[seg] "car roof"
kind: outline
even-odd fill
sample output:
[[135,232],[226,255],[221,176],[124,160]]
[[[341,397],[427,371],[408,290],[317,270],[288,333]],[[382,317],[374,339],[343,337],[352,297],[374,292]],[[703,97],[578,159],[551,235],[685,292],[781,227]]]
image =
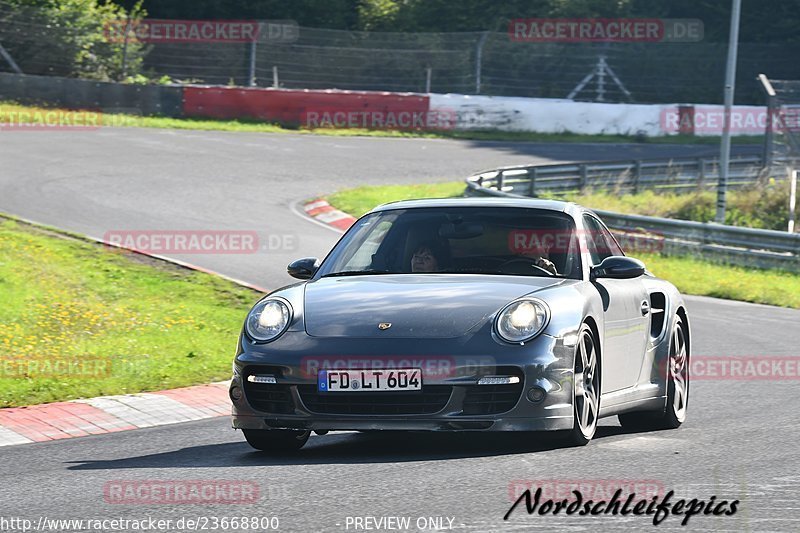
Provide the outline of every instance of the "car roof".
[[575,203],[556,200],[548,200],[532,198],[494,197],[456,197],[454,198],[405,200],[392,202],[380,205],[369,211],[374,212],[401,209],[409,209],[439,207],[498,207],[521,208],[540,209],[561,212],[574,216],[589,211]]

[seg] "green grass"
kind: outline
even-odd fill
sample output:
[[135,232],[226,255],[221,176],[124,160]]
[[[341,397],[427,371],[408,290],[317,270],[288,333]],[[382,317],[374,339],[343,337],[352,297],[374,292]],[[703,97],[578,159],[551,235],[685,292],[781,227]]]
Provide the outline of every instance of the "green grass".
[[[684,194],[655,192],[649,190],[634,194],[623,194],[612,191],[595,191],[563,193],[542,193],[539,197],[571,201],[590,208],[617,212],[705,222],[713,221],[716,213],[716,192],[700,191]],[[725,223],[732,225],[785,231],[788,223],[788,187],[785,182],[771,180],[765,184],[729,192]],[[462,180],[432,184],[412,185],[366,186],[337,192],[328,196],[329,202],[343,211],[359,217],[377,205],[392,201],[417,198],[444,198],[461,196],[467,186]]]
[[655,254],[632,254],[646,263],[648,269],[656,275],[673,283],[682,293],[780,306],[800,309],[800,274],[775,270],[758,270],[726,265],[715,264],[688,257],[667,257]]
[[[166,389],[229,378],[230,367],[243,317],[260,294],[218,277],[181,268],[8,219],[0,219],[0,337],[0,407],[18,406],[85,397]],[[65,369],[64,365],[83,361],[91,365],[86,369]]]
[[[174,118],[154,116],[142,116],[122,114],[103,114],[99,119],[104,126],[178,129],[212,131],[254,132],[267,133],[294,133],[337,136],[405,137],[440,139],[457,139],[483,141],[561,143],[639,143],[643,142],[658,144],[719,144],[719,137],[698,137],[681,135],[641,138],[631,135],[585,135],[569,133],[560,133],[556,134],[527,132],[475,131],[433,131],[377,130],[358,128],[292,128],[273,123],[266,123],[255,119],[227,120],[192,118]],[[49,108],[0,101],[0,123],[25,124],[36,120],[35,115],[29,114],[54,110]],[[761,136],[741,136],[733,138],[737,144],[756,144],[764,141]],[[28,116],[20,116],[19,113],[28,113]]]
[[346,190],[329,195],[327,199],[330,204],[347,213],[357,217],[361,216],[376,206],[388,202],[418,198],[445,198],[462,196],[467,185],[462,181],[431,184],[409,185],[365,186]]
[[[583,192],[571,192],[564,194],[541,192],[540,197],[572,201],[590,208],[625,213],[704,222],[714,221],[716,212],[716,191],[704,190],[681,194],[648,190],[635,194],[622,194],[616,191],[589,191]],[[726,223],[730,225],[786,231],[788,223],[789,188],[787,182],[770,179],[766,183],[729,191],[727,196]]]
[[[631,254],[643,260],[654,274],[675,284],[683,293],[774,305],[800,309],[800,274],[775,270],[757,270],[719,264],[687,257],[669,257],[656,254]],[[338,192],[327,197],[332,206],[358,217],[378,204],[396,200],[432,197],[440,198],[461,196],[465,187],[463,181],[423,185],[401,185],[361,187]],[[622,212],[631,212],[632,206],[648,206],[646,202],[631,204],[629,199],[616,198],[608,193],[596,196],[586,196],[575,200],[599,198],[608,202],[598,206],[584,201],[587,206]],[[663,211],[652,213],[662,215]]]

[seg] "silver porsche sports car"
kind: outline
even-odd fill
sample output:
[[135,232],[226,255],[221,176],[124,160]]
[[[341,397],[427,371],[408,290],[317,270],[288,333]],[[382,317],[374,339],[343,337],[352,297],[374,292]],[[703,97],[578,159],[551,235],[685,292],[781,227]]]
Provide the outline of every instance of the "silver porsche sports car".
[[638,428],[677,428],[685,419],[688,405],[690,337],[689,322],[683,299],[673,285],[650,274],[640,261],[625,256],[617,241],[594,212],[572,203],[527,199],[462,199],[401,201],[378,207],[355,222],[321,263],[312,257],[290,263],[288,273],[303,281],[274,291],[258,302],[248,314],[239,340],[230,392],[233,408],[232,424],[260,451],[299,449],[313,431],[321,435],[331,430],[560,431],[575,445],[587,444],[594,436],[599,418],[616,415],[623,426]]

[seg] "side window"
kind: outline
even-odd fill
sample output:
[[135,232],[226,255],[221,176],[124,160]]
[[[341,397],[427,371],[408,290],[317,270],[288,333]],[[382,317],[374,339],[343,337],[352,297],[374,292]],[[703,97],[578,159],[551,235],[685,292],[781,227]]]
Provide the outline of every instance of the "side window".
[[592,265],[597,265],[607,257],[617,255],[625,255],[617,244],[613,237],[602,225],[598,220],[589,215],[584,215],[583,219],[586,230],[585,235],[586,244],[592,260]]
[[353,255],[347,261],[343,267],[344,270],[364,270],[369,269],[372,263],[373,255],[378,249],[390,228],[392,227],[393,221],[384,219],[372,228],[367,235],[366,239]]
[[601,224],[599,224],[600,230],[605,239],[608,246],[608,250],[611,252],[609,255],[619,256],[623,256],[625,255],[623,251],[611,233]]

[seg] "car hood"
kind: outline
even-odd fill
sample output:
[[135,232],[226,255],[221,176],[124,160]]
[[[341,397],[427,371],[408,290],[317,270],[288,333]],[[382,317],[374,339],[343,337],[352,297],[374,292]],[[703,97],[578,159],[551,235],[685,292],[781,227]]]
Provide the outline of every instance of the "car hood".
[[[460,336],[480,324],[506,304],[518,297],[565,282],[560,278],[447,274],[371,275],[320,279],[306,284],[304,310],[305,328],[309,335],[319,337],[449,338]],[[378,323],[391,323],[391,327],[382,331],[378,328]]]

